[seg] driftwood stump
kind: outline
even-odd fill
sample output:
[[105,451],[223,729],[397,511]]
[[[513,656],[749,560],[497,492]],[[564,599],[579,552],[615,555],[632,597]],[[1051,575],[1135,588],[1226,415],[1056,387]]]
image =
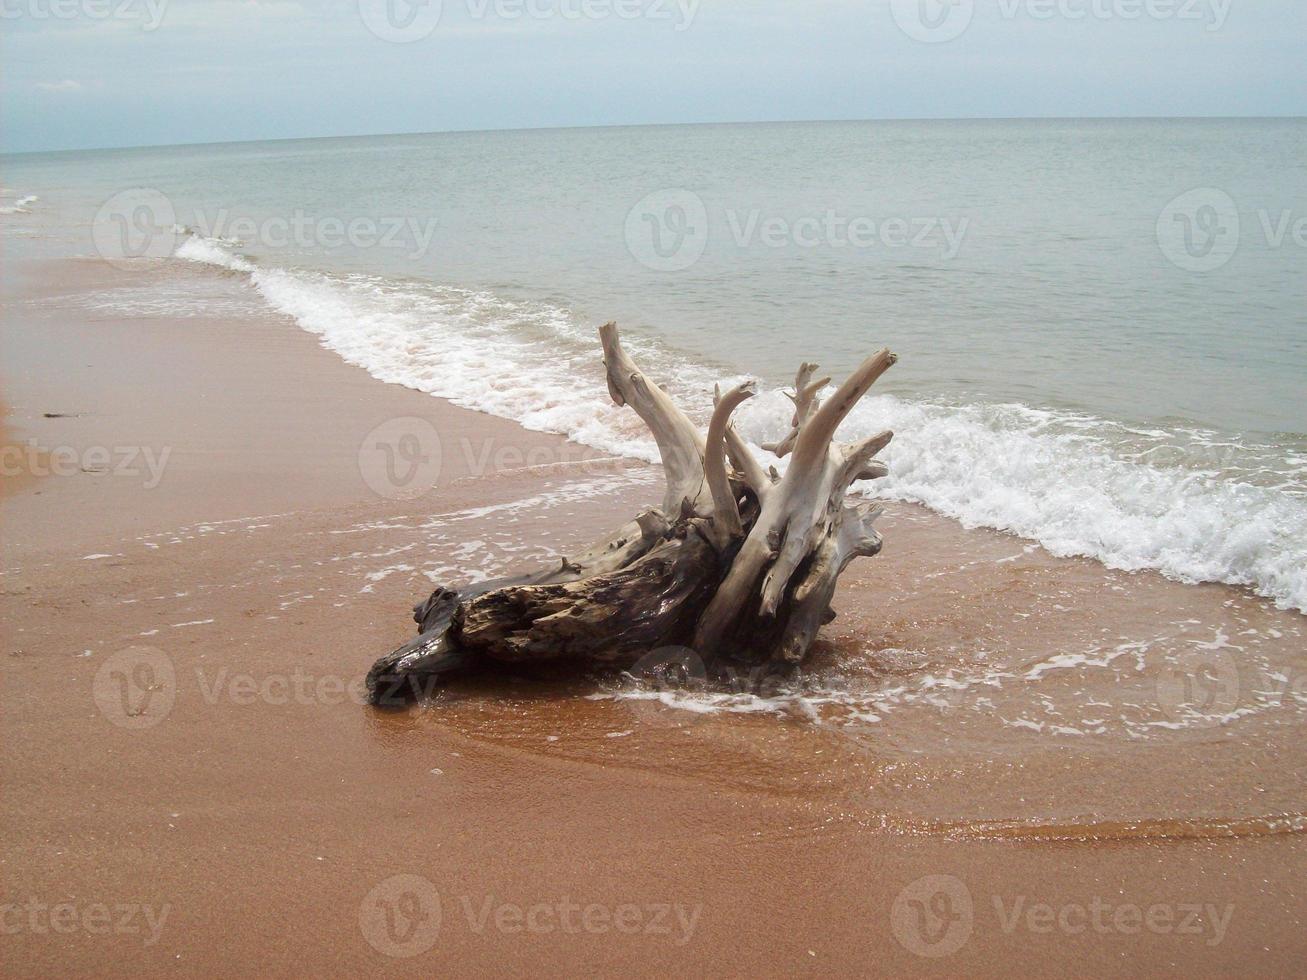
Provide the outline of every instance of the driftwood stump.
[[439,588],[414,610],[419,636],[375,663],[366,680],[374,704],[398,704],[429,691],[444,675],[488,662],[524,664],[563,660],[625,667],[661,646],[689,646],[706,662],[783,668],[801,663],[820,626],[834,618],[830,605],[840,573],[855,557],[877,555],[883,542],[872,525],[881,511],[869,502],[845,502],[852,483],[886,476],[888,468],[873,457],[892,440],[889,430],[849,446],[834,443],[836,428],[897,356],[885,349],[868,358],[827,400],[818,397],[831,379],[814,380],[816,365],[802,364],[795,380],[793,429],[781,442],[763,448],[791,461],[784,475],[763,467],[731,424],[731,413],[755,392],[752,381],[717,395],[707,433],[698,430],[660,387],[642,373],[622,347],[615,323],[600,328],[609,392],[617,405],[631,407],[651,430],[659,449],[667,485],[661,507],[644,513],[578,555],[525,575],[457,589]]

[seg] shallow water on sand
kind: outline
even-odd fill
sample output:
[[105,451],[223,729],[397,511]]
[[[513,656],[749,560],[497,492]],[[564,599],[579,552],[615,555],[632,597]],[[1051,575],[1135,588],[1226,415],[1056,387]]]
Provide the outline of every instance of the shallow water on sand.
[[[787,678],[696,674],[692,651],[659,652],[625,674],[552,681],[549,673],[502,672],[450,685],[414,719],[508,751],[642,771],[654,777],[719,783],[802,806],[814,822],[851,821],[911,834],[1051,840],[1238,837],[1307,831],[1307,751],[1301,738],[1307,719],[1307,654],[1302,617],[1227,587],[1186,587],[1152,575],[1105,571],[1094,562],[1057,560],[1008,536],[963,530],[919,508],[893,504],[882,525],[889,545],[877,560],[853,565],[837,599],[838,619],[825,630],[802,674]],[[594,527],[625,498],[639,500],[641,481],[629,475],[572,487],[571,498],[438,515],[385,529],[423,542],[419,554],[462,555],[462,567],[492,577],[532,556],[520,548],[545,527]],[[447,565],[414,566],[427,580],[448,581]],[[649,666],[670,661],[691,669],[668,673]]]

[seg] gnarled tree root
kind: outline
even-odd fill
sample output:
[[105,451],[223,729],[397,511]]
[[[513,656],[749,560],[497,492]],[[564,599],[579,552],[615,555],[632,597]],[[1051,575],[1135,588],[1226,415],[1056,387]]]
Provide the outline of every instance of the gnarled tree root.
[[869,503],[844,500],[853,482],[883,477],[889,470],[875,457],[893,438],[888,431],[849,446],[833,442],[838,425],[897,357],[885,349],[870,357],[824,402],[818,397],[830,379],[812,381],[817,366],[804,363],[796,376],[792,432],[768,450],[791,460],[783,476],[764,468],[731,424],[731,413],[754,393],[752,383],[718,394],[706,434],[693,424],[658,385],[644,375],[621,346],[615,323],[600,328],[609,391],[616,404],[632,407],[654,434],[668,485],[660,508],[647,511],[576,556],[531,573],[454,590],[439,588],[415,609],[419,637],[377,661],[366,679],[373,704],[392,705],[429,694],[446,676],[486,663],[527,664],[555,661],[627,666],[659,647],[690,645],[705,662],[782,666],[801,664],[820,627],[834,616],[830,606],[840,574],[855,557],[877,555],[883,543],[873,524],[880,511]]

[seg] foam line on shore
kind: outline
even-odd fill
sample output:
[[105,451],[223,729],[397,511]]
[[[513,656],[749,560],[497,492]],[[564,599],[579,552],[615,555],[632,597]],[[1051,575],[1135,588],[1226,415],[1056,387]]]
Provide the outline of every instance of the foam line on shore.
[[[1191,429],[1141,428],[1079,414],[1015,404],[951,404],[876,394],[855,408],[840,434],[849,440],[889,427],[898,435],[884,455],[892,474],[867,492],[874,497],[920,503],[969,527],[997,528],[1037,542],[1056,556],[1088,556],[1120,570],[1155,570],[1183,582],[1217,582],[1247,587],[1285,607],[1307,612],[1307,462],[1302,453]],[[484,291],[358,274],[342,275],[265,266],[234,251],[234,244],[191,235],[175,251],[179,259],[243,273],[267,304],[320,338],[321,344],[384,382],[400,384],[543,431],[559,433],[606,452],[656,461],[656,448],[633,414],[611,405],[590,328],[562,306],[505,299]],[[705,419],[717,375],[653,341],[630,337],[627,345],[678,401]],[[740,431],[755,444],[777,438],[787,427],[791,407],[780,391],[770,391],[746,404],[739,414]]]

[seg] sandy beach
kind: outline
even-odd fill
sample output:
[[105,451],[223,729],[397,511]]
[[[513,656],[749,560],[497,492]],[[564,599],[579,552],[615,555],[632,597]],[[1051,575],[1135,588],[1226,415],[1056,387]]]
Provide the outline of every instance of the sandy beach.
[[[434,587],[573,551],[660,496],[659,472],[370,378],[283,317],[98,317],[81,301],[133,274],[86,261],[28,261],[7,277],[2,347],[7,449],[4,506],[3,973],[14,976],[198,976],[603,974],[816,975],[1266,975],[1294,973],[1306,953],[1302,726],[1280,723],[1307,675],[1301,616],[1227,585],[1194,586],[1050,555],[1018,538],[961,526],[910,504],[888,506],[885,554],[850,568],[818,652],[811,695],[754,711],[693,712],[634,697],[615,677],[562,681],[502,674],[452,686],[429,704],[387,714],[361,705],[357,688],[374,658],[409,638],[409,608]],[[1166,672],[1213,669],[1187,659],[1229,644],[1244,652],[1234,724],[1184,725],[1168,712]],[[423,421],[439,434],[436,486],[401,485],[372,446],[380,426]],[[865,677],[859,701],[822,696],[823,670]]]

